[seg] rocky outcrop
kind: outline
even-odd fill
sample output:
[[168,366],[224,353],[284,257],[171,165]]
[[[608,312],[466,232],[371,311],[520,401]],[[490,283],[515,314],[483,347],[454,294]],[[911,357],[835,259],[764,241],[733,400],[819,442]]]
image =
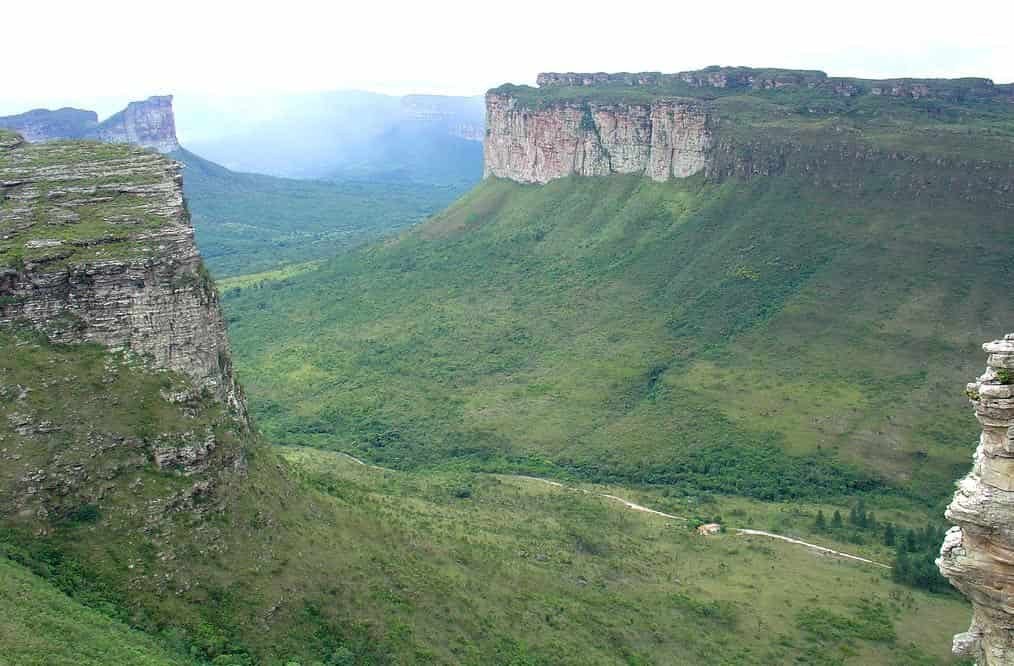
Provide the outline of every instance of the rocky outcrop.
[[125,109],[99,124],[94,137],[103,142],[129,143],[158,150],[163,153],[175,151],[180,147],[176,137],[174,115],[172,105],[172,96],[153,96],[144,101],[129,103]]
[[973,616],[970,629],[954,638],[954,653],[974,658],[980,666],[998,666],[1014,663],[1014,333],[1004,339],[988,343],[983,346],[988,355],[986,372],[966,389],[983,429],[974,457],[973,469],[959,484],[945,516],[957,525],[948,531],[937,564],[941,572],[972,602]]
[[191,378],[197,391],[205,391],[230,405],[245,420],[245,404],[233,376],[230,351],[218,296],[194,243],[194,234],[184,202],[179,164],[156,154],[130,146],[107,147],[96,151],[94,144],[70,142],[39,144],[18,143],[9,133],[0,142],[0,325],[29,324],[53,340],[66,343],[94,342],[133,353],[155,367],[177,371]]
[[0,117],[0,127],[19,133],[29,142],[43,142],[64,139],[87,139],[115,143],[131,143],[165,153],[177,150],[179,146],[176,135],[171,96],[154,96],[142,101],[131,102],[126,108],[100,123],[95,112],[69,108],[54,111],[38,109],[14,116]]
[[686,99],[660,99],[648,104],[559,103],[543,108],[526,107],[509,95],[490,92],[486,99],[487,107],[484,175],[508,178],[521,182],[540,183],[571,175],[599,176],[615,173],[639,173],[660,181],[692,175],[706,168],[713,141],[713,133],[707,103]]
[[[902,150],[866,139],[846,123],[838,126],[832,119],[852,102],[833,100],[823,90],[844,97],[866,95],[884,100],[864,102],[911,113],[892,98],[935,98],[997,110],[997,100],[1014,100],[1014,85],[995,85],[988,79],[919,80],[911,79],[872,80],[833,78],[819,71],[716,68],[673,74],[544,73],[538,76],[539,89],[506,84],[487,93],[483,175],[537,184],[572,175],[643,174],[658,182],[703,173],[710,181],[783,175],[804,177],[820,187],[861,192],[873,182],[890,179],[889,191],[908,196],[957,196],[1004,208],[1014,201],[1014,163],[1007,159],[987,161],[971,150],[964,154]],[[781,88],[817,91],[784,97],[761,92]],[[831,120],[821,127],[801,119],[814,115]],[[744,94],[764,97],[756,106],[743,101]],[[930,140],[912,131],[913,145]]]

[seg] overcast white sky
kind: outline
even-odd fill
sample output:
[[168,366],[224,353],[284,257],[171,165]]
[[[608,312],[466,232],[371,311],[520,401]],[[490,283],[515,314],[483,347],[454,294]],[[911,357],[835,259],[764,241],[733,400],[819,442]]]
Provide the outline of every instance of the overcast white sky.
[[411,92],[478,94],[502,82],[533,83],[538,71],[677,71],[717,64],[823,69],[832,75],[873,76],[986,76],[998,82],[1014,82],[1014,0],[918,1],[873,0],[733,2],[698,0],[622,2],[519,0],[390,2],[385,0],[341,1],[230,2],[181,0],[84,2],[59,0],[42,3],[18,2],[2,9],[0,115],[33,107],[73,105],[96,109],[104,116],[122,107],[126,101],[156,94],[224,95],[354,88],[401,94]]

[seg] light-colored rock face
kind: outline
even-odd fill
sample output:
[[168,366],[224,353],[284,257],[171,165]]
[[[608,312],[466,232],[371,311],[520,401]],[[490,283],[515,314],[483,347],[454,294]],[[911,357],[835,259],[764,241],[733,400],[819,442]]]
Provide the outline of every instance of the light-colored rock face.
[[561,103],[538,109],[524,107],[510,96],[490,92],[487,96],[487,108],[484,174],[529,183],[542,183],[572,175],[599,176],[614,173],[640,173],[659,181],[690,176],[706,168],[713,143],[713,135],[707,106],[704,102],[678,99],[661,99],[648,104],[583,104]]
[[135,353],[156,367],[178,371],[191,377],[198,389],[206,389],[244,415],[246,409],[232,373],[230,350],[216,290],[201,262],[183,199],[179,164],[148,151],[126,146],[96,148],[90,143],[29,144],[0,141],[0,326],[27,322],[60,343],[94,342]]
[[142,101],[132,102],[123,110],[100,123],[95,112],[68,108],[54,111],[39,109],[15,116],[0,117],[0,127],[19,133],[29,142],[43,142],[67,139],[87,139],[115,143],[129,143],[157,150],[164,153],[175,151],[180,147],[176,137],[172,96],[154,96]]
[[1004,339],[985,344],[983,349],[989,354],[986,372],[966,388],[983,431],[975,453],[972,472],[960,482],[946,513],[947,518],[956,524],[947,534],[937,564],[941,572],[973,603],[973,618],[969,631],[954,637],[954,653],[975,658],[979,666],[996,666],[1014,663],[1014,384],[1014,333]]
[[129,143],[154,149],[164,153],[180,149],[176,136],[171,96],[155,96],[140,102],[132,102],[122,111],[103,122],[97,129],[96,138],[104,142]]

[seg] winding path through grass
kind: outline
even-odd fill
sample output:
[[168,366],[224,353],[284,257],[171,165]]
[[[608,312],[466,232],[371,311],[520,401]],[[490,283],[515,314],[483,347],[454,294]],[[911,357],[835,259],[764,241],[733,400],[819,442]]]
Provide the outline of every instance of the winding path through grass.
[[[765,531],[746,528],[730,528],[737,535],[765,537],[804,547],[818,553],[835,556],[886,569],[892,569],[889,565],[856,555],[836,550],[798,539]],[[591,494],[606,498],[617,502],[632,510],[652,514],[671,519],[687,522],[688,518],[659,511],[633,502],[615,495],[604,493],[597,493],[586,489],[576,488],[545,478],[523,475],[502,475],[507,477],[535,481],[566,490],[577,491],[587,494]],[[384,471],[397,471],[368,463],[346,453],[340,454],[360,465]]]

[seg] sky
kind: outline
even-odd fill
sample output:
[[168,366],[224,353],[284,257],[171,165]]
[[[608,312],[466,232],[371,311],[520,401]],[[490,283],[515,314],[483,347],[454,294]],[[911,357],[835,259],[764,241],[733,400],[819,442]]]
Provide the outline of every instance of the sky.
[[574,2],[563,0],[412,1],[270,1],[162,0],[158,2],[53,0],[46,3],[15,3],[3,10],[0,58],[4,71],[0,92],[0,115],[41,107],[76,106],[98,110],[103,118],[133,100],[166,93],[206,97],[358,89],[394,94],[412,93],[477,94],[505,82],[533,84],[539,71],[682,71],[716,64],[821,69],[832,75],[869,77],[908,76],[981,76],[1014,83],[1014,1],[852,0],[845,2],[754,1]]

